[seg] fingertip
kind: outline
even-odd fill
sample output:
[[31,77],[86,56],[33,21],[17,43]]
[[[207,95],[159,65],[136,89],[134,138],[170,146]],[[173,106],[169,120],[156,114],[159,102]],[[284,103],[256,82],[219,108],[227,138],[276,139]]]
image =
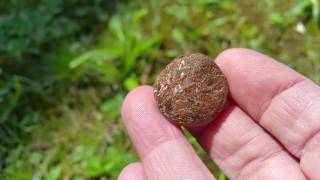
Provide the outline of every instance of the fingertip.
[[253,67],[257,65],[258,64],[264,64],[273,61],[274,63],[278,63],[277,62],[266,56],[262,54],[252,50],[244,48],[233,48],[225,50],[219,54],[215,60],[217,64],[221,69],[227,75],[238,70],[241,71],[248,70],[252,70],[251,67]]
[[235,58],[240,56],[244,56],[248,54],[254,52],[248,49],[242,48],[231,48],[223,51],[219,54],[215,60],[217,64],[221,66],[221,67],[225,67],[224,66]]
[[145,86],[140,86],[130,91],[125,98],[121,108],[121,112],[123,117],[123,120],[126,121],[131,115],[132,117],[132,113],[140,113],[138,112],[142,110],[138,108],[137,103],[150,103],[151,100],[152,102],[153,96],[152,88],[151,86],[143,85]]
[[287,66],[265,55],[259,53],[252,50],[240,48],[224,50],[216,59],[217,64],[225,75],[229,85],[230,95],[241,108],[250,114],[254,119],[258,120],[266,106],[274,96],[276,94],[296,83],[304,79],[304,77]]
[[128,165],[122,170],[118,177],[118,180],[144,180],[146,179],[143,168],[142,164],[138,162],[136,162]]
[[181,129],[170,122],[161,114],[155,100],[152,87],[148,86],[143,86],[135,89],[127,95],[123,104],[122,109],[124,124],[141,160],[142,160],[146,176],[150,179],[173,179],[175,178],[184,179],[188,178],[193,179],[211,179],[213,178],[206,167],[203,164],[186,139]]
[[159,144],[170,139],[182,136],[180,129],[171,123],[163,116],[162,116],[156,103],[153,95],[153,91],[152,87],[148,86],[141,86],[131,91],[126,97],[122,106],[122,115],[124,123],[129,135],[133,142],[141,158],[143,157],[155,147]]

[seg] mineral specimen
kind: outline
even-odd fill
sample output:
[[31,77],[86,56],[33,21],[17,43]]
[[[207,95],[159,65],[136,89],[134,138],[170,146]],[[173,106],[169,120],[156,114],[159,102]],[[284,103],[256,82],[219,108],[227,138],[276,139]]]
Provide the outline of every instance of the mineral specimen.
[[159,75],[154,85],[154,95],[160,111],[167,119],[184,126],[189,127],[195,127],[205,125],[215,118],[222,109],[226,101],[228,93],[228,85],[225,77],[215,62],[205,55],[200,53],[196,53],[194,54],[186,55],[175,58]]

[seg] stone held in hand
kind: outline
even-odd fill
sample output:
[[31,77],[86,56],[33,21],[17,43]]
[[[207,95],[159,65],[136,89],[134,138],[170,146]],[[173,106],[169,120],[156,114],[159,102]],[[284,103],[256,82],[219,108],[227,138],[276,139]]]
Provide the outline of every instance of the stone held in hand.
[[196,127],[206,125],[218,115],[226,102],[228,94],[228,84],[226,79],[222,72],[212,59],[205,55],[200,53],[196,53],[194,54],[186,55],[175,58],[172,62],[165,67],[158,76],[154,86],[154,96],[161,113],[169,120],[184,126],[187,127]]

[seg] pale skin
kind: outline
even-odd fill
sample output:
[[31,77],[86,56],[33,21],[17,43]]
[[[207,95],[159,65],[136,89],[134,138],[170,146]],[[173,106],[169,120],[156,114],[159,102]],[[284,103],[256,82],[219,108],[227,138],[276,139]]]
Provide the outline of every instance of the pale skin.
[[[230,97],[224,109],[216,119],[206,126],[190,130],[215,163],[220,167],[229,179],[254,179],[261,180],[268,179],[272,180],[279,179],[301,180],[306,179],[320,180],[320,87],[300,74],[286,66],[266,56],[247,49],[231,49],[223,52],[216,58],[216,62],[226,76],[230,90]],[[122,106],[122,114],[126,128],[139,156],[141,161],[130,164],[124,168],[119,176],[118,180],[145,180],[149,179],[170,180],[186,179],[191,180],[210,180],[215,178],[199,158],[179,127],[172,124],[161,115],[153,97],[152,86],[141,86],[129,93]]]

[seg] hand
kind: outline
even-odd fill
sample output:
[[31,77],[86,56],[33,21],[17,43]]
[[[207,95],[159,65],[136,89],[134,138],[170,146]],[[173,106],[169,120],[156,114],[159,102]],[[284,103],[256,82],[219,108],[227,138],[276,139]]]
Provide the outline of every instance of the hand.
[[[320,87],[296,72],[284,65],[256,52],[244,49],[232,49],[224,52],[217,57],[216,62],[226,76],[229,84],[231,97],[225,108],[218,118],[204,128],[190,129],[192,133],[214,161],[230,179],[286,179],[290,180],[303,179],[308,179],[320,180]],[[142,162],[130,164],[122,171],[119,177],[120,180],[134,180],[157,179],[169,180],[180,179],[201,180],[214,179],[213,175],[209,172],[185,137],[180,128],[170,123],[160,114],[153,97],[152,87],[144,86],[131,91],[126,98],[122,108],[122,113],[125,125]]]

